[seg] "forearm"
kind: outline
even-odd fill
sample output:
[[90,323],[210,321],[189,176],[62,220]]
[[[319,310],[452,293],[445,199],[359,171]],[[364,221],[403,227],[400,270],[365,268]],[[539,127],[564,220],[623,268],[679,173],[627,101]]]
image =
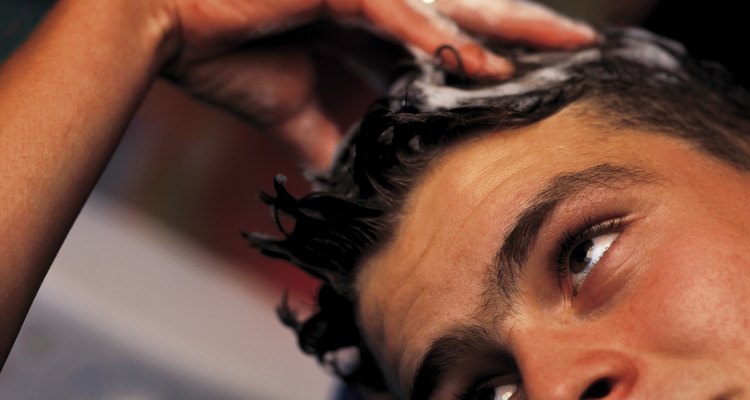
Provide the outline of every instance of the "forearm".
[[168,11],[155,9],[157,1],[123,0],[91,1],[61,0],[27,43],[0,67],[0,356],[0,366],[4,362],[34,296],[65,236],[119,140],[121,134],[169,51],[167,38],[171,23]]

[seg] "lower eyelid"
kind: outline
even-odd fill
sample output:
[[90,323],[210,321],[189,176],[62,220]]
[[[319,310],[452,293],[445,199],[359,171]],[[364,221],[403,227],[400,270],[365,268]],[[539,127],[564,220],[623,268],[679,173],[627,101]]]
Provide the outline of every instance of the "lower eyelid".
[[[591,240],[603,238],[604,242],[598,243],[600,246],[599,252],[592,257],[592,265],[588,267],[583,275],[576,278],[571,275],[570,278],[573,285],[574,293],[576,293],[580,290],[589,274],[598,267],[609,251],[615,244],[620,234],[617,232],[595,235]],[[593,244],[597,246],[597,243]]]
[[520,390],[521,379],[520,376],[514,374],[510,376],[501,376],[489,379],[478,385],[471,391],[472,395],[485,390],[496,390],[500,388],[507,387],[516,387],[516,390]]
[[[591,223],[592,219],[586,218],[579,228],[564,233],[558,243],[555,257],[556,272],[558,275],[559,284],[562,291],[572,298],[577,296],[578,292],[584,287],[590,273],[597,269],[606,258],[611,248],[615,246],[619,239],[619,235],[625,230],[630,222],[629,218],[622,216],[602,218],[596,219],[603,222]],[[565,247],[577,246],[578,243],[568,244],[572,241],[578,242],[586,238],[590,239],[613,233],[619,234],[618,236],[603,253],[596,264],[588,271],[578,287],[576,288],[573,281],[567,264],[570,253],[575,248],[567,248]]]
[[619,302],[623,294],[627,292],[626,288],[635,283],[639,267],[638,258],[632,241],[637,238],[631,237],[630,232],[622,232],[615,242],[600,261],[602,269],[591,273],[582,287],[586,287],[578,295],[574,305],[578,313],[589,316],[593,311],[597,314],[604,312]]

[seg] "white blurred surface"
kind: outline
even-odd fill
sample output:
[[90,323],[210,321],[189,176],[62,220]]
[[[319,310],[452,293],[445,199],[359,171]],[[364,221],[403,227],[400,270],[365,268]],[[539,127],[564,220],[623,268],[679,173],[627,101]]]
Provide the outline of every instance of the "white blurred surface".
[[262,399],[325,399],[331,396],[333,382],[312,360],[300,354],[292,333],[280,325],[273,312],[281,292],[227,273],[238,268],[219,268],[223,261],[203,252],[137,212],[95,195],[91,198],[77,221],[44,282],[0,379],[0,399]]

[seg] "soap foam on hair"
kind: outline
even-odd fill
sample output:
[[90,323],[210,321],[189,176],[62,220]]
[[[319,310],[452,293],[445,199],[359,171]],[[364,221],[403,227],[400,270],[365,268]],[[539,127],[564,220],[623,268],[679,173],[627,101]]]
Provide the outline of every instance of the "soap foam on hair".
[[585,48],[573,51],[546,51],[521,54],[514,57],[515,63],[519,66],[531,67],[528,72],[519,74],[509,80],[497,83],[465,88],[446,84],[447,72],[431,58],[425,57],[423,53],[414,53],[419,72],[416,76],[412,75],[401,79],[393,86],[390,94],[392,99],[391,109],[395,111],[401,109],[405,103],[423,112],[434,112],[469,105],[483,104],[483,99],[494,99],[549,89],[573,77],[575,68],[583,64],[600,61],[603,51],[611,58],[620,59],[679,74],[681,69],[678,57],[685,53],[685,48],[678,43],[660,37],[640,29],[630,28],[623,31],[624,35],[614,47],[603,46],[595,48]]

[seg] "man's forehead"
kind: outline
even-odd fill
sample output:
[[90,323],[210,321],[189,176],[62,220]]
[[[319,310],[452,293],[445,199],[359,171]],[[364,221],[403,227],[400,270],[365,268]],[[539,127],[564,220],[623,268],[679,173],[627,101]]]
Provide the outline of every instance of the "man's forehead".
[[[488,201],[497,202],[500,198],[487,196],[502,178],[499,174],[510,170],[498,171],[490,167],[499,155],[486,153],[471,154],[474,147],[484,145],[474,141],[458,148],[442,159],[413,193],[405,208],[393,240],[385,249],[367,261],[360,275],[361,313],[369,328],[368,336],[374,346],[386,350],[384,356],[399,355],[400,360],[383,360],[390,365],[398,364],[398,369],[405,371],[413,370],[432,338],[459,320],[464,319],[476,309],[486,285],[478,284],[477,278],[489,276],[493,247],[501,233],[500,227],[512,218],[512,210],[507,207],[495,207],[496,211],[492,218],[476,218],[471,215],[477,211],[477,205]],[[476,163],[455,162],[470,156]],[[455,287],[464,288],[461,296],[454,296]],[[436,268],[450,264],[451,268]]]
[[520,210],[541,185],[560,172],[580,169],[606,161],[625,161],[622,155],[598,151],[602,147],[618,147],[617,138],[598,131],[595,125],[581,123],[578,110],[572,110],[525,128],[481,136],[458,146],[446,153],[413,191],[405,208],[393,241],[382,251],[366,263],[360,276],[361,290],[361,310],[367,335],[375,347],[384,350],[387,365],[395,366],[402,376],[412,373],[432,339],[458,322],[470,318],[481,306],[492,276],[491,265],[494,252]]
[[[394,238],[385,249],[367,260],[359,276],[362,320],[367,321],[367,336],[376,348],[387,349],[386,354],[402,354],[405,348],[426,348],[429,338],[475,309],[485,287],[477,282],[480,277],[487,276],[495,245],[517,212],[511,205],[529,194],[545,177],[541,172],[537,178],[525,174],[522,178],[528,183],[523,186],[511,185],[513,190],[504,190],[503,182],[519,180],[528,167],[529,149],[517,141],[528,135],[527,128],[485,135],[455,146],[436,162],[420,183],[412,192],[402,212]],[[456,287],[465,288],[460,298],[453,293]],[[480,215],[487,209],[493,210],[491,215]],[[413,364],[418,360],[411,360],[406,364]]]
[[[535,191],[551,177],[565,170],[573,170],[617,158],[617,155],[604,155],[587,149],[594,147],[576,140],[565,142],[562,137],[573,133],[594,143],[608,140],[605,135],[594,139],[594,134],[600,135],[600,126],[582,122],[581,111],[574,105],[555,116],[534,125],[517,129],[485,134],[456,145],[442,155],[410,193],[400,215],[394,238],[378,256],[368,260],[367,265],[386,264],[388,270],[398,270],[410,276],[415,272],[411,266],[426,262],[433,252],[444,256],[470,238],[471,249],[478,249],[482,243],[496,243],[503,228],[507,229],[519,210]],[[385,283],[377,279],[367,280],[368,270],[378,274],[387,268],[363,268],[360,282]],[[384,262],[389,255],[398,258],[397,264]],[[568,162],[551,161],[563,153]],[[439,276],[431,276],[433,283],[444,283]],[[481,233],[496,232],[494,236]],[[439,243],[448,245],[435,246]]]

